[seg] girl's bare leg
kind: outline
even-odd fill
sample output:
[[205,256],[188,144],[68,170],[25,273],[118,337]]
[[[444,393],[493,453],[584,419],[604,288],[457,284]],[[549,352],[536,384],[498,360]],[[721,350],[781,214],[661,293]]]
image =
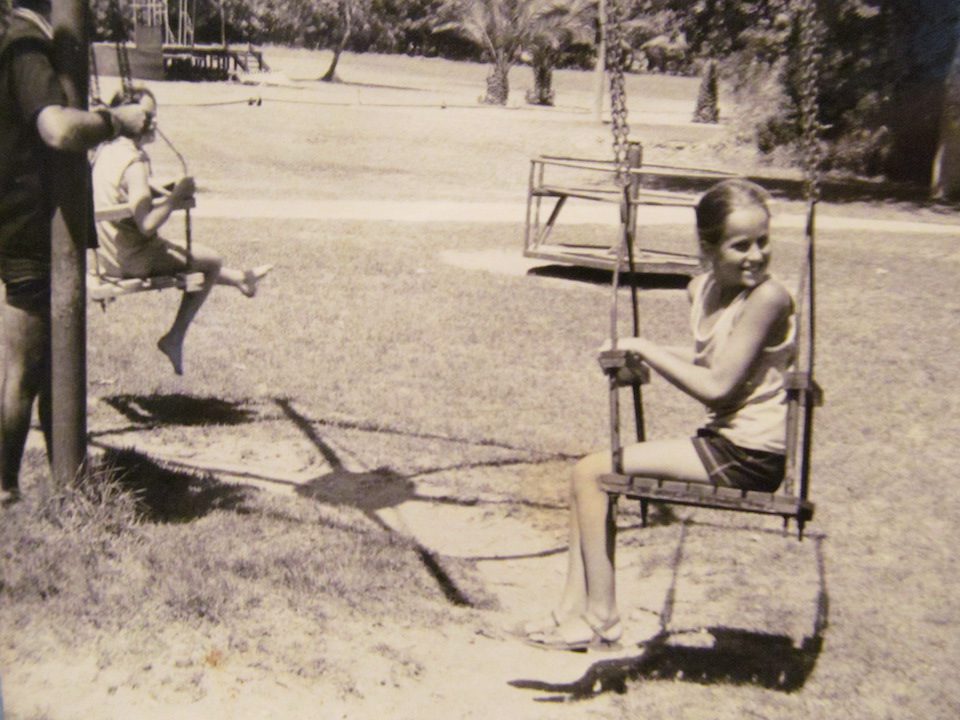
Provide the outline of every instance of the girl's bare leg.
[[193,292],[184,292],[177,313],[169,330],[157,343],[158,348],[168,357],[176,374],[183,375],[183,346],[187,330],[201,307],[209,295],[221,272],[222,260],[215,252],[201,245],[193,245],[189,270],[203,273],[204,280],[200,290]]
[[217,284],[232,286],[236,288],[247,297],[255,297],[257,290],[257,286],[260,280],[272,270],[273,266],[268,264],[245,270],[241,270],[233,268],[222,268],[217,280]]
[[[615,509],[607,494],[599,485],[599,476],[611,471],[610,453],[603,452],[590,455],[578,462],[574,469],[571,482],[571,499],[570,542],[568,557],[568,573],[563,592],[555,613],[562,626],[570,622],[582,623],[581,618],[586,613],[594,623],[606,627],[619,619],[615,589]],[[689,439],[683,438],[635,444],[624,449],[623,464],[626,473],[707,482],[708,478],[701,462]]]

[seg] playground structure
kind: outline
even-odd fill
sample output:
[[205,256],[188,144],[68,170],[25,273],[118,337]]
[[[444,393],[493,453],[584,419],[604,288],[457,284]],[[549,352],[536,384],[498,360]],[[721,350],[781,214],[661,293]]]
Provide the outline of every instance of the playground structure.
[[[570,200],[606,204],[619,207],[624,203],[623,189],[617,183],[617,167],[613,161],[593,160],[543,155],[531,160],[527,199],[527,209],[524,240],[524,255],[531,258],[609,271],[617,268],[619,237],[614,237],[612,242],[594,241],[579,236],[558,238],[554,233],[559,215]],[[631,237],[636,237],[638,216],[643,216],[643,208],[660,207],[691,208],[695,205],[697,195],[646,187],[647,181],[666,176],[679,176],[718,180],[732,176],[727,173],[709,170],[642,164],[642,149],[638,143],[633,143],[636,149],[625,172],[638,182],[628,183],[629,193],[627,203],[632,211],[628,213]],[[634,248],[633,270],[643,274],[681,275],[692,276],[698,272],[700,264],[697,253],[666,246],[656,247],[647,243]],[[620,257],[619,271],[630,272],[626,257]]]
[[[129,58],[129,74],[137,79],[167,80],[225,80],[239,73],[261,72],[269,70],[261,52],[252,46],[230,46],[222,29],[220,44],[196,44],[193,17],[196,0],[136,0],[126,6],[126,15],[116,0],[111,3],[113,19],[112,23],[116,38],[115,43],[93,43],[94,60],[99,74],[123,76],[126,72],[115,48],[122,44]],[[133,44],[129,43],[127,27],[133,25]]]

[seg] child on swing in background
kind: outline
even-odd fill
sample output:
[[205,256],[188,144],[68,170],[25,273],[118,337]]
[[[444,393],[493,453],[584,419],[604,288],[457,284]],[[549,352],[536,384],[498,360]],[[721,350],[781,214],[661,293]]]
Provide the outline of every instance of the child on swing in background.
[[[735,178],[717,183],[700,198],[696,210],[699,245],[706,272],[694,278],[689,285],[694,353],[663,347],[643,337],[620,339],[618,348],[636,354],[666,380],[706,406],[709,422],[692,438],[654,440],[625,446],[622,451],[623,473],[700,482],[744,489],[772,492],[781,484],[785,471],[786,397],[783,377],[794,355],[794,304],[790,293],[767,271],[770,259],[768,194],[759,185]],[[560,600],[545,619],[525,624],[520,632],[528,643],[548,649],[573,650],[616,645],[623,633],[616,601],[614,560],[615,528],[614,506],[597,479],[612,470],[610,451],[587,455],[572,471],[568,574]]]
[[[248,297],[256,295],[258,283],[273,267],[266,265],[245,271],[223,266],[222,257],[209,247],[192,242],[189,254],[186,246],[159,236],[158,231],[177,207],[194,196],[195,184],[192,177],[182,177],[155,201],[156,190],[151,185],[150,159],[143,147],[156,138],[157,101],[150,90],[141,87],[133,89],[133,97],[153,119],[143,132],[132,138],[120,137],[99,147],[93,158],[93,188],[95,204],[101,206],[124,204],[129,206],[132,216],[118,221],[98,221],[98,261],[105,275],[122,278],[142,278],[186,272],[200,272],[205,276],[200,291],[183,293],[181,303],[170,330],[158,340],[157,347],[170,361],[176,374],[183,375],[183,344],[187,330],[215,284],[232,286]],[[111,102],[112,107],[126,101],[119,94]]]

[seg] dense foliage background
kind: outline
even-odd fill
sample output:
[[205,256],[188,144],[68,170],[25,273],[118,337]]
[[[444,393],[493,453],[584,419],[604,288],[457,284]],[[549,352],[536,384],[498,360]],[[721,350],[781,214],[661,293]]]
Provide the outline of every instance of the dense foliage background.
[[[625,33],[632,71],[698,74],[710,59],[718,62],[721,81],[736,94],[744,117],[743,131],[764,153],[792,145],[798,136],[797,69],[802,63],[817,62],[821,75],[819,99],[828,168],[927,183],[938,135],[948,73],[957,50],[960,27],[960,3],[955,0],[816,0],[821,36],[819,58],[800,58],[797,16],[802,0],[607,0],[627,3]],[[597,54],[596,10],[579,0],[196,0],[194,15],[197,42],[233,42],[270,43],[359,52],[401,53],[492,62],[501,74],[487,82],[490,102],[505,101],[506,71],[516,62],[529,62],[548,84],[550,67],[592,67]],[[112,0],[94,1],[98,37],[111,38],[117,34],[108,9]],[[553,102],[549,85],[538,89],[538,101]],[[570,32],[560,35],[564,21]],[[548,14],[553,25],[543,26]],[[177,13],[170,2],[173,22]]]

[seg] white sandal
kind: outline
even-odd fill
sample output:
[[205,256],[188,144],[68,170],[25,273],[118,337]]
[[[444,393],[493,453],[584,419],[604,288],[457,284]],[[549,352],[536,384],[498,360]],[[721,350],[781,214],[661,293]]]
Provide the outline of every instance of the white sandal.
[[527,634],[527,644],[544,649],[568,651],[584,651],[590,649],[617,649],[623,633],[622,624],[619,617],[605,624],[596,621],[593,617],[585,613],[580,616],[558,626],[551,631]]

